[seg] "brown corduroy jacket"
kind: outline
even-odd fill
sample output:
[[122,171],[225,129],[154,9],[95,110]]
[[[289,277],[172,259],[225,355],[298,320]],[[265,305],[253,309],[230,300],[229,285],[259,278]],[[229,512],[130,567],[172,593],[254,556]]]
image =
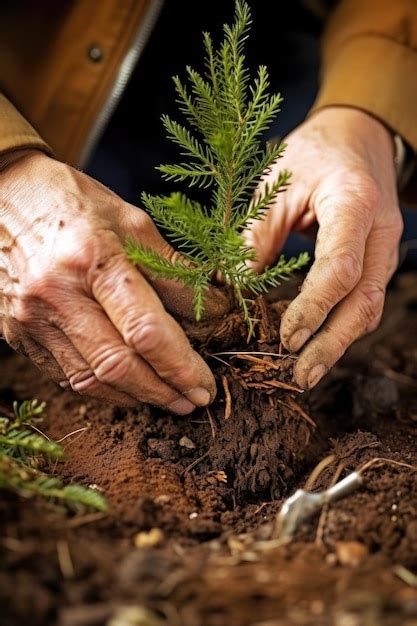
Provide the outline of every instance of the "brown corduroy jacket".
[[[47,0],[21,0],[0,5],[0,155],[19,149],[32,147],[54,153],[56,157],[81,167],[86,161],[115,107],[132,70],[145,45],[159,12],[163,0]],[[417,151],[417,0],[341,0],[328,17],[324,33],[321,85],[314,109],[332,105],[346,105],[359,108],[379,118]]]

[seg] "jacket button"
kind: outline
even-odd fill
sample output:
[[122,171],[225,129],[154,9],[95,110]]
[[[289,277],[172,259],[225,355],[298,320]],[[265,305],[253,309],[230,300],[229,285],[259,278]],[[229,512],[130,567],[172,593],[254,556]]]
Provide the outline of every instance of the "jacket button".
[[103,56],[103,52],[101,46],[98,44],[93,44],[89,47],[88,52],[88,56],[92,62],[99,62],[102,60]]

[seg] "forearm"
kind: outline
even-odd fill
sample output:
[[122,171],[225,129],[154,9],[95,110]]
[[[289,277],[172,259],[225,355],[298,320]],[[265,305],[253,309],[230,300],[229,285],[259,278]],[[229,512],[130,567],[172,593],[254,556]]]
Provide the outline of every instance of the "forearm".
[[342,0],[328,21],[323,38],[321,84],[317,99],[313,107],[313,111],[329,106],[343,105],[358,108],[376,117],[398,134],[416,151],[417,147],[417,83],[414,78],[417,74],[417,8],[414,2],[399,0],[395,3],[390,0]]
[[0,93],[0,168],[2,162],[7,162],[8,156],[16,151],[31,149],[36,149],[51,155],[52,150],[33,128],[7,99],[4,95]]

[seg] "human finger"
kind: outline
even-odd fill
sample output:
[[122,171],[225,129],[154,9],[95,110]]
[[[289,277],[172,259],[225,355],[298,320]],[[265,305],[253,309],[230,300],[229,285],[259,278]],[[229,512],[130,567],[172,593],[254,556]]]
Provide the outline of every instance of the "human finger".
[[383,227],[372,232],[369,237],[367,243],[362,277],[351,293],[339,304],[318,333],[304,348],[294,368],[294,377],[297,383],[303,388],[309,389],[316,385],[325,374],[341,357],[352,343],[360,337],[374,330],[378,325],[382,315],[385,298],[386,287],[398,263],[398,243],[397,236],[393,237],[393,232],[398,230],[397,224],[390,228]]
[[362,275],[366,241],[372,225],[373,212],[364,201],[352,195],[338,197],[336,193],[325,197],[318,211],[319,230],[315,250],[315,260],[303,284],[301,292],[288,308],[281,322],[281,339],[285,347],[294,352],[298,351],[319,328],[332,310],[358,284]]
[[104,310],[126,345],[149,364],[160,378],[173,388],[186,395],[193,404],[204,406],[214,398],[216,390],[214,378],[209,368],[203,360],[192,348],[183,330],[165,310],[157,295],[147,281],[127,259],[122,250],[119,254],[114,247],[114,252],[106,257],[98,269],[92,270],[89,277],[91,294]]
[[53,378],[63,389],[69,388],[81,395],[85,395],[121,406],[134,406],[139,403],[134,397],[115,388],[100,382],[90,366],[62,331],[57,328],[49,327],[47,333],[37,333],[38,345],[48,352],[54,360],[59,366],[61,373],[59,380],[55,375]]
[[65,374],[60,366],[49,350],[31,338],[27,333],[23,332],[19,324],[9,316],[2,317],[2,333],[5,340],[11,348],[27,357],[48,377],[58,384],[65,379]]
[[[145,402],[160,406],[178,414],[189,414],[196,406],[180,393],[161,380],[157,374],[141,356],[136,353],[134,349],[126,344],[98,303],[84,296],[79,298],[78,308],[72,312],[70,316],[61,315],[58,324],[61,329],[88,365],[89,369],[85,370],[77,382],[77,391],[89,396],[97,387],[97,382],[130,396],[138,402]],[[92,376],[88,375],[91,370]]]

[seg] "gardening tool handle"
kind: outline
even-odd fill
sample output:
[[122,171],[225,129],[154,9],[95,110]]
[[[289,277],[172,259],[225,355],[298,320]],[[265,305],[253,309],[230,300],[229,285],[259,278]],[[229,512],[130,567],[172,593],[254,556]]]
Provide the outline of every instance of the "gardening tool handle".
[[340,481],[330,488],[323,494],[327,502],[332,502],[338,499],[347,495],[353,491],[361,485],[362,485],[362,479],[361,475],[357,472],[353,472]]

